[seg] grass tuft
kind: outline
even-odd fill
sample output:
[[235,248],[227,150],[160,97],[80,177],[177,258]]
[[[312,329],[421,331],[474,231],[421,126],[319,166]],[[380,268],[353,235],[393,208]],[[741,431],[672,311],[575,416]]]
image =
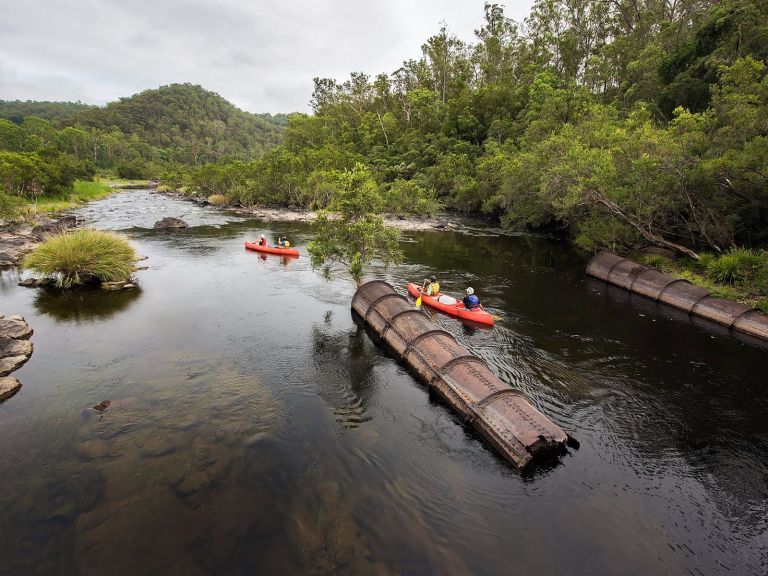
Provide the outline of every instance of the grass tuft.
[[733,248],[728,252],[710,260],[705,263],[705,268],[708,276],[719,283],[732,285],[739,282],[753,278],[763,263],[760,256],[752,250],[744,248]]
[[208,196],[207,200],[210,205],[216,206],[220,206],[224,205],[228,203],[227,197],[221,194],[215,194]]
[[81,229],[50,237],[37,247],[24,259],[23,266],[45,276],[56,278],[57,286],[65,288],[100,281],[122,281],[130,279],[136,257],[134,249],[126,239],[114,233],[89,229]]

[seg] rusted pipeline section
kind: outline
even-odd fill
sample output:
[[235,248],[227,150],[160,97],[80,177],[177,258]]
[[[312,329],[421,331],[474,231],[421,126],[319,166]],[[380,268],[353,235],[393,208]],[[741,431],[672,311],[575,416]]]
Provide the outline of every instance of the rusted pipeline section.
[[563,449],[568,439],[566,433],[537,410],[522,392],[515,390],[495,376],[483,360],[471,354],[459,344],[451,334],[438,328],[428,316],[415,308],[407,298],[395,292],[392,286],[383,281],[375,280],[360,287],[352,299],[352,308],[376,335],[426,383],[432,388],[508,460],[520,468],[526,466],[535,456]]
[[712,297],[706,289],[695,286],[683,279],[677,279],[661,272],[654,268],[628,260],[608,251],[603,251],[593,257],[586,268],[588,274],[620,287],[682,310],[694,316],[702,317],[758,339],[768,341],[768,317],[758,310],[738,302]]

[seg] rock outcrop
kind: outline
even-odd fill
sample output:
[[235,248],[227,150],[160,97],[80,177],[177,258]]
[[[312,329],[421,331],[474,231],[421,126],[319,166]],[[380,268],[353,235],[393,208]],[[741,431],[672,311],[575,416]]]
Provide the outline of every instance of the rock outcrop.
[[16,378],[12,377],[0,377],[0,402],[1,402],[14,395],[21,388],[21,384]]
[[187,228],[188,224],[184,221],[178,218],[170,217],[165,217],[160,220],[155,222],[154,227],[156,229],[180,229]]
[[65,231],[77,227],[77,217],[69,215],[59,219],[59,220],[47,222],[36,226],[32,229],[31,233],[40,240],[44,240],[45,236],[59,234]]
[[22,316],[10,316],[6,318],[0,315],[0,401],[12,396],[22,386],[16,378],[8,377],[9,374],[17,370],[28,361],[33,352],[33,344],[27,339],[34,333]]

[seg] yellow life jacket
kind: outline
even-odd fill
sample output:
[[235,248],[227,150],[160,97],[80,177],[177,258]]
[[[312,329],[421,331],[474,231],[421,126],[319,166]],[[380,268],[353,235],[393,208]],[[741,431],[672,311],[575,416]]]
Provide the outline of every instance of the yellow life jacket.
[[283,244],[283,248],[290,248],[290,242],[288,240],[284,240]]
[[440,286],[439,282],[434,281],[436,282],[431,282],[427,287],[426,294],[429,296],[437,295],[440,291]]

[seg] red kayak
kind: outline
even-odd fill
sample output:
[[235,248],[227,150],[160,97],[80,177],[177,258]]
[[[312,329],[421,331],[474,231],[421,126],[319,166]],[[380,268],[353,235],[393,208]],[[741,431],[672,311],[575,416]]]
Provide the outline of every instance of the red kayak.
[[447,314],[467,320],[486,325],[494,326],[494,320],[492,315],[486,312],[481,308],[474,310],[467,309],[464,305],[462,301],[446,295],[441,292],[437,297],[429,296],[421,293],[421,287],[413,283],[409,283],[407,287],[409,292],[413,297],[417,298],[421,295],[422,299],[422,303]]
[[294,248],[284,248],[274,247],[267,245],[260,245],[246,241],[244,246],[248,249],[260,252],[279,255],[286,256],[299,257],[299,251]]

